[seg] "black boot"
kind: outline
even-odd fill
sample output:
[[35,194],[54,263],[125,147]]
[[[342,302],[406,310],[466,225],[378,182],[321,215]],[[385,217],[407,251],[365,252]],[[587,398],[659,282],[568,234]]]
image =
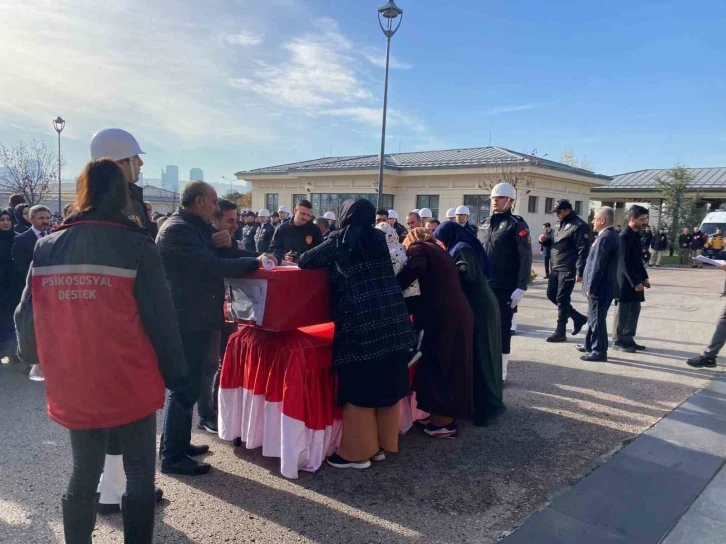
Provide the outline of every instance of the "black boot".
[[550,336],[546,338],[546,341],[551,343],[566,342],[567,338],[565,332],[558,329]]
[[91,544],[93,530],[95,526],[97,507],[100,496],[100,494],[96,494],[89,498],[81,498],[71,495],[63,495],[62,502],[63,520],[65,539],[65,544]]
[[587,322],[587,318],[581,314],[577,313],[576,311],[571,312],[571,317],[573,321],[574,325],[573,326],[572,335],[578,335],[582,329]]
[[154,518],[156,499],[154,495],[146,499],[129,499],[125,494],[122,499],[122,511],[123,517],[124,539],[125,544],[152,544],[153,540],[154,526]]

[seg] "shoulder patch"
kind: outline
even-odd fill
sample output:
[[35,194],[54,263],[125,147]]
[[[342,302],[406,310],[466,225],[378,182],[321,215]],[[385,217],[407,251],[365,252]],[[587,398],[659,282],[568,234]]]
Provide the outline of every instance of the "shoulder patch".
[[528,234],[529,234],[527,229],[523,229],[518,232],[518,236],[521,238],[524,238],[528,236]]
[[585,239],[589,239],[589,233],[586,233],[583,235]]

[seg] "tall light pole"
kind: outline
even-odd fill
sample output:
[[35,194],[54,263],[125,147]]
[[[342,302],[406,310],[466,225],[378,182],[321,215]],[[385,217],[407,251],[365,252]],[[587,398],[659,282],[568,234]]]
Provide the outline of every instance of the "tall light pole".
[[[387,3],[378,9],[378,14],[379,24],[386,38],[386,57],[382,122],[382,126],[381,147],[379,161],[378,196],[377,208],[382,207],[383,189],[383,175],[385,155],[385,141],[386,125],[388,82],[389,70],[390,48],[391,37],[396,33],[402,21],[403,10],[398,7],[393,0],[389,0]],[[393,29],[393,21],[398,18],[398,23]],[[387,19],[385,27],[381,18]]]
[[65,121],[59,115],[53,122],[54,128],[58,134],[58,211],[59,215],[62,214],[62,209],[61,168],[61,133],[63,130],[65,125]]

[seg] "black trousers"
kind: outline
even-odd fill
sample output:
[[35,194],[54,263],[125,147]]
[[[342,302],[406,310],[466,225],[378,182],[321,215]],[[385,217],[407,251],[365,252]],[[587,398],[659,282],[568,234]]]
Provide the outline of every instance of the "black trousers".
[[167,399],[164,423],[162,454],[164,460],[175,463],[185,457],[190,444],[193,409],[200,396],[205,365],[209,359],[209,345],[212,335],[212,329],[202,331],[181,331],[182,342],[189,373],[184,385],[169,392]]
[[220,353],[220,343],[221,331],[216,330],[212,332],[207,356],[202,377],[202,383],[200,396],[197,405],[197,411],[200,419],[217,421],[218,394],[222,360]]
[[544,260],[545,277],[548,277],[550,274],[550,257],[545,255]]
[[586,320],[586,318],[571,306],[571,297],[576,281],[576,272],[558,271],[550,271],[547,292],[547,296],[550,301],[558,307],[557,331],[563,334],[566,332],[566,327],[568,319],[579,320]]
[[597,354],[606,354],[608,350],[607,315],[609,309],[612,303],[613,298],[600,298],[594,297],[588,299],[588,329],[585,342],[585,347],[588,352],[593,352]]
[[497,299],[500,312],[502,344],[502,354],[510,354],[511,350],[511,326],[514,313],[513,309],[511,307],[511,297],[513,290],[492,289]]
[[120,443],[127,483],[126,494],[129,499],[138,500],[150,500],[154,495],[156,428],[156,414],[154,413],[138,421],[112,428],[81,430],[70,430],[73,461],[72,475],[67,490],[68,494],[81,499],[89,499],[95,496],[101,474],[103,470],[110,432],[115,433]]
[[641,302],[624,302],[620,301],[616,307],[615,316],[615,322],[614,341],[627,345],[631,345],[635,343],[635,335],[637,330],[637,326],[641,309]]

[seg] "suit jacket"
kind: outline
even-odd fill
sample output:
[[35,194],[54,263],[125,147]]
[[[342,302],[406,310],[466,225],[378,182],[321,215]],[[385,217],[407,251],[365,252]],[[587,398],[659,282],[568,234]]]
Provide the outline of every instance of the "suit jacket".
[[596,298],[610,300],[619,297],[618,283],[617,279],[619,248],[620,244],[618,234],[610,227],[600,232],[592,246],[586,262],[583,279],[583,292],[586,296],[590,291]]
[[643,261],[641,243],[640,237],[637,231],[632,230],[629,226],[625,226],[620,235],[620,252],[618,270],[619,298],[621,302],[644,302],[645,298],[644,291],[638,292],[634,289],[636,285],[641,284],[648,279],[648,274]]
[[33,258],[33,253],[38,237],[32,229],[29,229],[21,234],[19,234],[15,237],[12,252],[13,267],[20,280],[24,283]]

